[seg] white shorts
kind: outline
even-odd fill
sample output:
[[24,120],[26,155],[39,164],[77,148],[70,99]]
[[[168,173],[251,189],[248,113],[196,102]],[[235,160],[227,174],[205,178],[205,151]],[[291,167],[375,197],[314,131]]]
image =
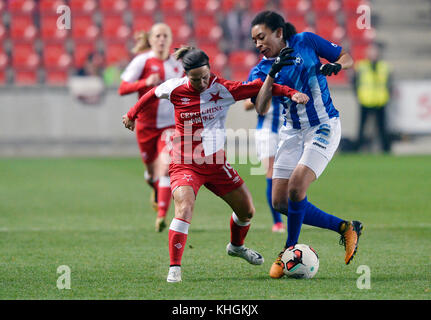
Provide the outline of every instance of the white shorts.
[[327,121],[316,126],[299,130],[284,126],[281,129],[279,136],[280,140],[274,162],[273,171],[273,178],[289,179],[298,164],[302,164],[310,168],[316,174],[316,179],[320,176],[335,153],[338,147],[341,137],[341,125],[339,117],[332,118]]
[[274,133],[269,129],[265,128],[261,129],[255,131],[255,141],[257,157],[261,161],[267,158],[276,156],[277,147],[279,142],[279,138],[278,133]]

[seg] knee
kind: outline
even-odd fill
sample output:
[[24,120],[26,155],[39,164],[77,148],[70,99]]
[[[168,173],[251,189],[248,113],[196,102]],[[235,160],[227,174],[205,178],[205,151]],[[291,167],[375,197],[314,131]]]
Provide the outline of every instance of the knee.
[[182,219],[188,221],[192,215],[193,208],[194,202],[192,201],[187,200],[183,200],[175,203],[175,218]]
[[303,198],[303,192],[300,187],[293,186],[292,188],[289,188],[288,192],[288,196],[291,201],[296,202],[301,201]]
[[250,203],[239,212],[235,212],[235,213],[238,217],[240,221],[245,222],[246,222],[250,221],[253,217],[255,213],[255,208],[253,204],[251,203]]
[[288,204],[287,199],[281,198],[273,198],[272,203],[273,208],[277,211],[283,214],[287,214],[288,210]]

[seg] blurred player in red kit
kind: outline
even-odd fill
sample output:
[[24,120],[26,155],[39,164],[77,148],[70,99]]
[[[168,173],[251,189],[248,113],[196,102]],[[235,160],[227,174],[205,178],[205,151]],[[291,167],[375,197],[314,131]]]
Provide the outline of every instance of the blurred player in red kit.
[[[152,200],[154,209],[158,211],[155,226],[156,231],[161,232],[166,226],[166,216],[171,200],[171,192],[169,174],[169,150],[171,146],[170,140],[174,130],[174,106],[167,100],[156,100],[149,105],[147,112],[139,115],[136,122],[136,137],[143,161],[146,166],[145,178],[147,182],[153,189]],[[119,94],[123,95],[138,92],[139,98],[155,86],[169,79],[183,76],[184,72],[181,63],[169,54],[172,41],[172,31],[166,24],[158,23],[153,26],[148,34],[144,30],[138,34],[136,46],[133,51],[136,55],[121,75],[122,82],[118,90]]]
[[[230,220],[230,232],[231,238],[226,248],[228,255],[242,258],[253,265],[261,265],[264,260],[260,254],[253,250],[244,246],[244,241],[250,227],[250,221],[254,214],[255,210],[250,192],[237,172],[226,160],[224,146],[226,134],[225,121],[229,107],[237,101],[255,96],[263,83],[260,79],[246,83],[219,78],[210,72],[209,58],[203,51],[189,47],[183,47],[176,52],[177,59],[181,59],[186,76],[182,78],[172,79],[167,81],[146,93],[138,102],[123,118],[124,125],[131,130],[135,129],[135,120],[140,114],[150,112],[149,104],[160,99],[168,99],[174,104],[176,124],[169,171],[175,206],[175,217],[170,224],[169,239],[170,266],[167,282],[181,282],[181,262],[198,190],[203,185],[226,202],[233,210]],[[288,87],[274,84],[273,94],[291,97],[294,101],[305,102],[310,98]]]

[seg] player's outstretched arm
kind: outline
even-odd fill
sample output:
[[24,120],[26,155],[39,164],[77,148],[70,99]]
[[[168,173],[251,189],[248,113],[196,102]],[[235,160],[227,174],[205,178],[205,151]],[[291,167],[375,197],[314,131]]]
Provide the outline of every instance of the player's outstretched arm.
[[139,99],[137,103],[126,113],[128,114],[123,115],[123,123],[125,127],[133,131],[134,129],[134,123],[137,117],[140,112],[144,112],[146,107],[147,107],[153,104],[158,98],[155,93],[156,87],[155,87],[149,91]]
[[321,73],[326,76],[337,75],[340,70],[344,69],[348,69],[352,67],[354,63],[354,61],[350,54],[345,51],[343,49],[340,54],[336,62],[331,63],[323,64],[320,68]]
[[120,95],[125,95],[137,92],[142,89],[150,90],[153,87],[160,84],[162,82],[159,75],[157,74],[151,74],[151,75],[143,79],[134,82],[122,81],[118,89],[119,96]]

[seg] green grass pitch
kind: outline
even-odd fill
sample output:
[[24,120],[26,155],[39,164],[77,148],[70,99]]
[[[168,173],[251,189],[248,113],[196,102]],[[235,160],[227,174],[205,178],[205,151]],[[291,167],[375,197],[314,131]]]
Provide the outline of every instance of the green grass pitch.
[[[224,249],[229,239],[229,222],[231,210],[224,202],[203,188],[199,192],[183,261],[183,281],[175,285],[166,282],[169,261],[168,252],[167,229],[162,233],[154,233],[155,214],[149,206],[150,191],[143,179],[143,166],[139,159],[0,159],[0,299],[201,299],[259,299],[411,299],[430,300],[431,294],[431,157],[415,156],[337,155],[317,182],[313,184],[308,193],[309,200],[324,210],[345,219],[363,221],[364,229],[357,255],[350,265],[344,265],[344,249],[338,243],[338,234],[331,231],[304,226],[299,241],[315,247],[320,259],[320,268],[315,278],[310,280],[280,279],[269,279],[268,272],[272,262],[284,244],[286,234],[275,234],[270,231],[272,223],[265,196],[265,180],[263,176],[251,176],[249,165],[234,165],[246,182],[253,195],[256,212],[245,244],[261,252],[266,262],[261,266],[253,266],[240,259],[228,256]],[[70,266],[71,273],[71,289],[58,290],[57,285],[57,268],[62,265]],[[356,271],[361,264],[370,267],[370,289],[358,289],[357,281],[361,274]],[[174,214],[170,208],[169,219]]]

